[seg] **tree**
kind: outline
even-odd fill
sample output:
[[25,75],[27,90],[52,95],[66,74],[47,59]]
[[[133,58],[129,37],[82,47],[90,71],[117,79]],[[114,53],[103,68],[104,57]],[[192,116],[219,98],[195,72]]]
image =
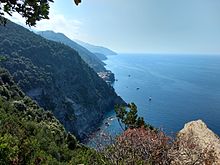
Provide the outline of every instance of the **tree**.
[[126,108],[127,107],[116,105],[115,108],[116,116],[119,124],[122,129],[125,130],[123,126],[122,127],[122,123],[124,123],[125,117],[127,113]]
[[[3,17],[1,17],[5,15],[3,14],[6,13],[12,16],[12,13],[16,12],[26,19],[26,24],[30,26],[32,26],[36,25],[36,21],[39,21],[43,19],[49,19],[48,14],[49,16],[49,8],[50,8],[49,4],[51,1],[51,3],[55,1],[51,0],[19,0],[21,1],[15,0],[0,0],[0,24],[6,25],[6,19]],[[74,1],[77,6],[80,2],[81,4],[81,0],[74,0]]]
[[128,111],[125,117],[124,123],[128,128],[132,128],[136,127],[136,123],[138,115],[137,117],[137,108],[135,104],[133,103],[129,104],[128,103],[128,107],[130,108],[130,111]]
[[[151,129],[155,129],[150,125],[145,123],[143,117],[139,117],[137,114],[137,107],[134,103],[130,103],[129,105],[128,103],[128,107],[120,106],[117,105],[115,108],[116,116],[120,125],[123,130],[130,128],[139,128],[143,126],[148,127]],[[123,128],[122,123],[125,125],[125,128]]]

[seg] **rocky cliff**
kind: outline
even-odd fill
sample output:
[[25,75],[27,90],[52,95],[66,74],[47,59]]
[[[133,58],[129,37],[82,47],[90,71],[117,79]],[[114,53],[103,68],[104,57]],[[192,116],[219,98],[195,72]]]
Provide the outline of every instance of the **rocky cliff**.
[[65,131],[63,125],[56,119],[52,113],[44,110],[34,101],[23,93],[14,82],[8,72],[4,69],[0,68],[0,165],[28,165],[33,164],[37,165],[44,164],[62,165],[73,164],[82,164],[80,163],[92,164],[95,162],[98,164],[102,164],[103,160],[97,152],[80,144],[73,135]]
[[177,136],[179,145],[178,154],[176,161],[173,162],[173,164],[177,164],[184,165],[189,163],[193,164],[195,161],[198,165],[201,159],[202,160],[204,161],[200,164],[208,164],[219,165],[220,163],[220,140],[218,136],[209,129],[205,123],[201,120],[196,120],[198,121],[193,121],[185,124],[184,129],[180,130]]
[[6,27],[0,25],[0,53],[1,59],[0,66],[8,69],[16,82],[26,94],[38,102],[40,106],[53,112],[57,119],[62,123],[67,130],[74,133],[77,137],[82,138],[87,134],[96,128],[97,124],[101,121],[105,112],[113,109],[115,104],[122,104],[125,102],[115,93],[114,89],[105,82],[82,60],[77,51],[63,44],[47,40],[20,26],[8,21]]

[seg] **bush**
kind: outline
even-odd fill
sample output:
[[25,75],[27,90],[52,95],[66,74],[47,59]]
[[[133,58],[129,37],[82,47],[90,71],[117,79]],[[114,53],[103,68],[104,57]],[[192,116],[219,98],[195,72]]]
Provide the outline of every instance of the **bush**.
[[115,142],[111,145],[108,147],[101,150],[109,161],[113,164],[169,164],[168,150],[171,148],[171,138],[167,137],[163,132],[151,130],[152,129],[142,127],[142,128],[127,129],[123,134],[116,138]]

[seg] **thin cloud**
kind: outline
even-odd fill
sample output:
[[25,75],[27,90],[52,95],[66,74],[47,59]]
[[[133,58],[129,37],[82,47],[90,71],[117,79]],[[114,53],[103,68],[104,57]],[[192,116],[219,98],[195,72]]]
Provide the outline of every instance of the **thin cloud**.
[[31,30],[38,31],[52,30],[53,31],[62,33],[72,39],[79,38],[80,38],[80,27],[82,26],[82,22],[78,20],[73,19],[69,19],[64,16],[65,15],[59,14],[54,13],[56,12],[51,11],[49,17],[51,18],[48,20],[42,20],[38,22],[37,23],[35,27],[30,27],[25,24],[25,19],[21,17],[22,16],[17,13],[13,13],[13,16],[6,15],[6,19],[7,18],[16,23]]
[[28,26],[27,26],[25,22],[26,22],[24,18],[19,14],[17,13],[13,13],[12,16],[11,16],[6,13],[4,13],[4,17],[10,20],[15,23],[25,27],[28,28],[30,27]]
[[79,37],[79,33],[80,27],[82,24],[83,23],[77,20],[74,20],[68,19],[62,15],[60,14],[51,14],[49,20],[43,20],[37,23],[36,27],[32,28],[39,31],[50,30],[52,30],[56,32],[60,32],[63,33],[72,39],[77,38]]

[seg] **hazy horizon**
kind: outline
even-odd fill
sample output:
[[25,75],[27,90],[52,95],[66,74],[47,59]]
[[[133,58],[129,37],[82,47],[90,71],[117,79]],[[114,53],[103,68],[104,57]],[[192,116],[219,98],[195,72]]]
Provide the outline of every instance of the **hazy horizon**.
[[[93,0],[94,1],[83,0],[79,6],[75,6],[72,0],[67,0],[65,3],[60,0],[56,0],[55,2],[50,4],[50,20],[43,20],[37,23],[37,27],[32,27],[32,30],[36,30],[40,31],[45,30],[51,30],[63,33],[71,39],[75,39],[92,44],[109,48],[119,53],[127,52],[131,53],[178,54],[220,54],[220,9],[220,1],[216,0],[209,1],[207,0],[179,0],[181,1],[169,0],[164,1],[162,0],[140,0],[138,3],[133,1],[121,0],[120,1],[114,0],[109,1]],[[15,14],[13,18],[9,18],[15,22],[24,25],[25,21]]]

